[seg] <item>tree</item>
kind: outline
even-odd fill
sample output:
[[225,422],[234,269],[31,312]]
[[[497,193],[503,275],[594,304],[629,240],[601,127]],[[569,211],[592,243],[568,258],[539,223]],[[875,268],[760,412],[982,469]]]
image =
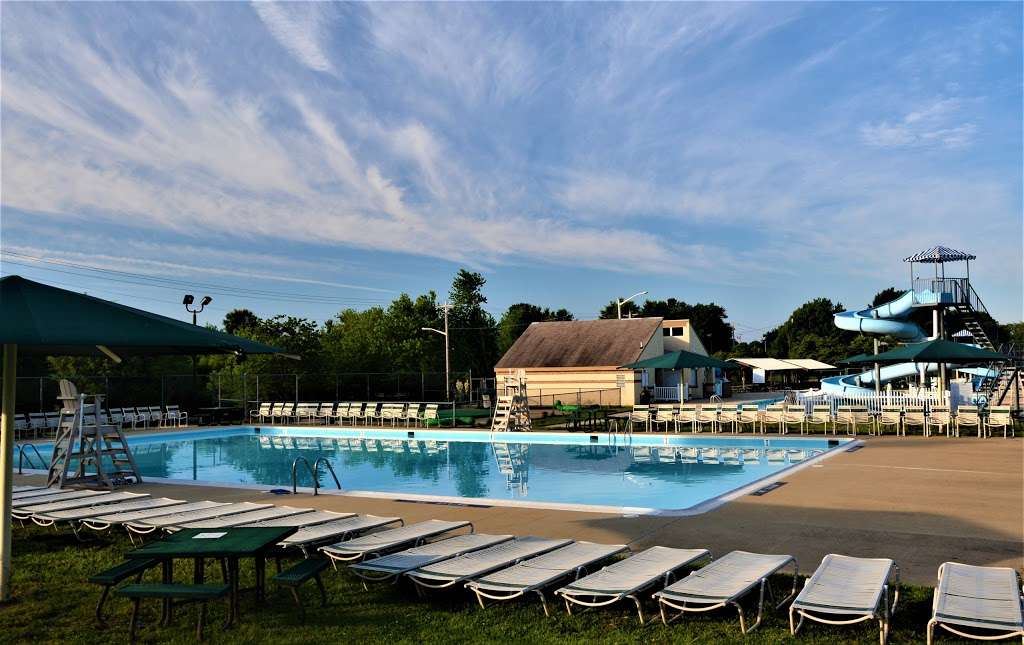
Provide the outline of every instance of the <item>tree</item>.
[[563,308],[555,311],[527,303],[517,303],[510,306],[502,316],[498,323],[497,334],[498,353],[503,355],[531,324],[535,322],[562,321],[569,321],[574,320],[574,316],[567,310]]
[[[727,322],[727,313],[724,308],[714,303],[705,304],[697,303],[692,305],[674,298],[663,300],[648,300],[640,307],[631,302],[623,304],[623,317],[629,312],[634,316],[651,317],[660,317],[666,319],[684,319],[689,321],[709,353],[730,351],[735,341],[735,331],[733,326]],[[617,301],[612,301],[601,311],[601,318],[617,318]]]
[[495,320],[482,306],[488,301],[481,290],[487,281],[481,274],[460,269],[453,281],[449,296],[452,309],[449,315],[450,347],[453,371],[471,370],[480,375],[491,373],[497,358],[497,333]]
[[[612,300],[602,309],[599,315],[599,319],[616,319],[618,316],[618,300]],[[641,312],[640,308],[633,300],[622,304],[621,312],[623,318],[636,317],[641,317]]]
[[904,294],[906,290],[901,290],[894,287],[889,287],[876,293],[871,303],[871,307],[876,307],[891,302]]
[[234,309],[226,314],[223,321],[224,331],[230,334],[236,334],[240,329],[255,328],[260,322],[260,318],[255,315],[252,311],[243,308],[241,309]]

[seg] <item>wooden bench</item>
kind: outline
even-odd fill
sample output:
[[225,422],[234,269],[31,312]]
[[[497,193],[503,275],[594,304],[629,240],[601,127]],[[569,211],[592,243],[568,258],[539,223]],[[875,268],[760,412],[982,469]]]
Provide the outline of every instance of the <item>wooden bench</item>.
[[[144,598],[153,598],[171,602],[177,600],[196,601],[201,604],[198,613],[196,633],[197,640],[201,641],[207,601],[222,598],[228,595],[231,589],[230,585],[202,584],[130,584],[117,590],[116,593],[132,599],[133,603],[129,629],[129,642],[134,643],[140,602]],[[165,619],[170,620],[170,616],[168,612]]]
[[88,582],[102,586],[103,590],[95,611],[95,616],[98,623],[102,625],[104,621],[102,614],[102,610],[111,589],[130,577],[135,576],[135,582],[139,583],[145,571],[159,564],[157,559],[133,559],[121,563],[113,567],[89,577]]
[[321,578],[321,573],[330,566],[328,560],[323,558],[312,558],[303,560],[283,571],[276,574],[272,579],[278,585],[288,587],[300,612],[300,618],[304,618],[305,614],[304,608],[298,593],[298,588],[310,579],[314,579],[321,595],[321,607],[325,607],[327,603],[326,591]]

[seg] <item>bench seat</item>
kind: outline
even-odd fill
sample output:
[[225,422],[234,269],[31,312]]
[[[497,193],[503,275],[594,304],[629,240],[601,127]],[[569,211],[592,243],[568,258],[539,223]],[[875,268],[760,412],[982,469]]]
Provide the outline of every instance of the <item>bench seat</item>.
[[272,579],[276,584],[288,587],[299,610],[300,617],[304,617],[305,611],[298,593],[298,587],[313,578],[321,594],[321,607],[327,606],[327,595],[321,577],[321,573],[330,566],[329,561],[323,558],[311,558],[303,560],[283,571],[275,575]]

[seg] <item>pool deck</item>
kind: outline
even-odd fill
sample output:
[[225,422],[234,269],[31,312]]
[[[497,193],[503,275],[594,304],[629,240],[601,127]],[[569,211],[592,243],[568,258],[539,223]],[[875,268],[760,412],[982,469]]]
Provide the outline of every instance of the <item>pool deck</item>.
[[[784,477],[787,484],[761,497],[745,496],[701,515],[683,517],[618,515],[515,507],[466,507],[346,496],[337,494],[272,496],[252,489],[147,483],[131,489],[159,495],[227,501],[261,501],[331,510],[401,516],[407,523],[433,518],[471,520],[478,532],[528,534],[612,543],[628,543],[635,551],[652,545],[709,548],[717,556],[734,549],[795,555],[803,573],[813,570],[824,555],[833,552],[857,556],[894,558],[906,582],[933,585],[938,565],[945,561],[1024,568],[1024,440],[962,438],[870,437],[859,451],[841,453]],[[41,476],[15,476],[15,484],[40,483]]]

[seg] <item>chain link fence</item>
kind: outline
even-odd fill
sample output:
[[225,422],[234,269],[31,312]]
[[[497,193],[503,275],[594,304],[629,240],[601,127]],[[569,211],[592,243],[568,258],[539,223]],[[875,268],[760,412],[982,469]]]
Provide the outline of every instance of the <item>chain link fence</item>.
[[[463,403],[479,401],[482,387],[488,385],[484,379],[473,379],[470,372],[453,372],[450,396],[446,396],[444,372],[413,372],[361,373],[327,374],[219,374],[207,375],[173,374],[154,376],[93,376],[83,375],[68,377],[83,393],[103,395],[110,408],[177,405],[186,410],[192,411],[204,408],[254,408],[264,401],[331,402],[354,400],[363,401],[452,401]],[[17,377],[16,409],[19,413],[52,411],[58,409],[59,379],[48,377]]]

